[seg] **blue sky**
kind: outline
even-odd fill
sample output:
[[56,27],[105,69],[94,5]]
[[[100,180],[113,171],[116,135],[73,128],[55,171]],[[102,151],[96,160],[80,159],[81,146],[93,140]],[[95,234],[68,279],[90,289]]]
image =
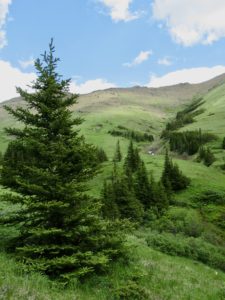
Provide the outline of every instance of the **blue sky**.
[[200,82],[225,72],[225,0],[93,0],[0,0],[0,80],[2,88],[0,90],[0,102],[16,96],[15,85],[24,87],[35,77],[33,65],[33,60],[46,50],[52,36],[54,40],[57,54],[61,60],[58,70],[66,77],[72,78],[71,91],[80,93],[84,93],[115,86],[126,87],[135,85],[154,86],[169,85],[180,82]]

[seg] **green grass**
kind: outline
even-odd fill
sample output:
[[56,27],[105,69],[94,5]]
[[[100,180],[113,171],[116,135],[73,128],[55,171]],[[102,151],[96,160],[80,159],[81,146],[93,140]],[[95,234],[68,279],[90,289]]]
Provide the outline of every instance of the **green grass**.
[[[149,292],[149,299],[162,300],[169,299],[174,300],[179,299],[200,300],[205,299],[216,300],[225,299],[225,274],[200,263],[189,259],[163,254],[148,247],[143,236],[143,232],[139,231],[136,236],[131,234],[128,238],[128,243],[133,246],[133,251],[130,265],[114,264],[108,274],[104,276],[95,276],[81,285],[75,282],[64,290],[58,284],[39,274],[34,273],[28,274],[23,272],[20,264],[1,250],[0,255],[0,299],[20,300],[33,299],[53,299],[110,300],[114,290],[123,285],[137,275],[138,279],[138,284]],[[118,139],[120,140],[121,151],[125,157],[129,141],[124,138],[119,138],[112,136],[107,132],[121,125],[133,130],[146,131],[154,136],[156,140],[152,143],[134,143],[140,149],[141,157],[145,162],[150,176],[151,172],[158,181],[161,177],[164,161],[163,142],[158,138],[167,121],[173,117],[185,104],[190,102],[194,93],[187,84],[172,90],[165,88],[159,91],[151,91],[147,89],[121,90],[111,90],[93,93],[79,98],[79,103],[73,107],[75,114],[83,117],[85,121],[80,127],[80,131],[86,138],[88,142],[104,148],[110,160],[104,164],[98,175],[89,182],[89,193],[98,198],[105,178],[109,178],[113,168],[112,160]],[[217,135],[219,140],[209,144],[218,160],[209,168],[200,163],[195,162],[195,156],[189,158],[173,154],[173,159],[179,166],[183,173],[191,178],[191,183],[188,189],[175,195],[173,200],[175,206],[171,210],[178,210],[183,206],[190,213],[199,216],[206,229],[205,233],[209,235],[213,232],[213,238],[220,234],[221,229],[217,228],[217,220],[224,212],[224,206],[211,204],[206,206],[200,212],[199,205],[194,199],[201,192],[208,190],[225,192],[225,173],[220,168],[225,153],[220,146],[224,134],[225,122],[225,84],[210,91],[204,98],[204,113],[196,117],[196,121],[180,130],[193,130],[201,128]],[[9,117],[2,107],[0,107],[0,150],[5,151],[9,140],[4,133],[4,127],[15,125],[20,126]],[[15,231],[0,227],[1,245],[4,249],[4,243]],[[12,208],[0,203],[0,214]],[[148,149],[154,150],[155,156],[148,155]],[[191,88],[200,91],[197,85]],[[117,166],[122,169],[123,161]],[[0,194],[4,193],[0,188]],[[12,105],[16,105],[15,101]]]
[[45,300],[62,300],[60,299],[73,300],[105,300],[116,299],[112,297],[114,290],[123,285],[126,285],[127,280],[135,280],[150,293],[149,299],[157,299],[186,300],[190,299],[199,300],[222,300],[225,296],[225,274],[217,270],[212,269],[200,263],[183,258],[173,257],[163,254],[148,247],[144,239],[133,236],[129,236],[128,242],[133,248],[133,259],[128,266],[121,264],[114,264],[110,272],[107,276],[96,276],[82,284],[73,283],[65,289],[60,288],[57,283],[50,282],[47,278],[39,274],[24,274],[18,263],[3,253],[0,256],[0,299],[9,300],[24,300],[28,299]]

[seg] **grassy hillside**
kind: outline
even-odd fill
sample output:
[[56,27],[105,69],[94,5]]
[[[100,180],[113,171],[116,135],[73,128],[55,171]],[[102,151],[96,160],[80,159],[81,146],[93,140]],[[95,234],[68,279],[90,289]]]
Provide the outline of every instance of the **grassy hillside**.
[[[209,81],[199,84],[180,84],[173,86],[158,88],[152,88],[138,87],[123,89],[110,89],[103,91],[99,91],[86,95],[81,95],[78,100],[78,104],[71,108],[76,113],[86,120],[81,127],[81,131],[90,142],[95,144],[104,145],[109,154],[112,154],[112,148],[114,144],[113,139],[108,134],[108,130],[112,129],[120,125],[125,126],[132,129],[151,132],[157,139],[167,120],[172,117],[179,109],[192,100],[193,96],[200,94],[205,94],[214,87],[223,83],[225,79],[225,75],[221,75]],[[7,113],[3,107],[5,103],[13,107],[24,104],[20,98],[16,98],[0,104],[0,150],[4,151],[6,147],[8,140],[4,133],[4,127],[14,125],[19,126]]]
[[[137,87],[130,89],[111,89],[104,91],[100,91],[79,97],[79,103],[72,108],[75,114],[79,114],[85,120],[79,129],[88,141],[104,149],[109,157],[109,161],[104,163],[101,171],[89,184],[90,188],[89,193],[97,197],[100,193],[104,179],[110,176],[113,166],[112,158],[114,154],[116,144],[119,138],[123,157],[125,157],[129,138],[113,136],[108,132],[121,126],[129,130],[148,133],[154,135],[154,142],[145,141],[134,144],[140,149],[141,157],[145,161],[148,173],[153,175],[157,180],[161,177],[164,161],[163,148],[166,141],[160,140],[160,135],[167,122],[175,117],[177,112],[190,104],[194,95],[199,94],[204,95],[203,112],[195,117],[195,122],[179,129],[180,131],[201,129],[217,135],[218,139],[209,144],[216,156],[217,160],[212,166],[208,167],[201,163],[196,163],[196,156],[179,155],[172,152],[173,159],[187,176],[191,178],[191,183],[188,189],[175,195],[172,204],[165,215],[157,221],[150,215],[148,223],[136,232],[127,236],[127,244],[131,245],[131,260],[129,266],[121,262],[114,266],[109,275],[95,277],[82,284],[75,283],[64,290],[40,274],[24,274],[20,269],[20,265],[4,253],[4,238],[8,238],[15,233],[6,228],[0,227],[1,243],[2,251],[0,255],[0,299],[78,299],[82,300],[109,299],[134,299],[118,297],[119,293],[126,292],[130,289],[137,289],[141,293],[146,293],[143,299],[155,299],[159,300],[170,299],[201,299],[218,300],[225,299],[225,226],[224,222],[225,212],[225,178],[225,172],[219,167],[225,154],[221,147],[221,142],[225,132],[225,91],[224,76],[220,76],[208,82],[196,85],[185,84],[157,89],[152,89]],[[5,111],[0,104],[0,150],[5,151],[9,139],[4,134],[3,128],[11,125],[20,126]],[[210,191],[216,197],[221,195],[221,202],[203,203],[201,198],[204,193]],[[19,98],[6,103],[13,106],[24,104]],[[0,203],[1,213],[5,213],[9,208]],[[149,150],[153,151],[154,155],[150,155]],[[123,161],[118,166],[122,169]]]
[[[129,267],[122,264],[115,265],[107,277],[103,276],[95,277],[81,285],[75,283],[64,290],[60,287],[39,274],[24,274],[21,270],[20,265],[3,253],[0,257],[0,295],[1,299],[10,300],[25,300],[29,299],[44,300],[76,300],[92,300],[137,299],[156,299],[185,300],[189,299],[200,300],[204,299],[209,300],[224,299],[225,295],[225,274],[222,272],[184,258],[177,257],[173,257],[163,254],[148,247],[144,239],[140,237],[129,236],[128,243],[136,249],[132,255],[133,261]],[[118,294],[128,290],[137,290],[137,286],[142,289],[143,298],[117,298]]]

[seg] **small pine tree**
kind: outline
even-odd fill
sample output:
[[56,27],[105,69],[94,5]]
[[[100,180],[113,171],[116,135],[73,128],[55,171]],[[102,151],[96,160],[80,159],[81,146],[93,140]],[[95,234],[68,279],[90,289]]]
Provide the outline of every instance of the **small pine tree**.
[[103,206],[102,209],[103,215],[105,218],[112,219],[119,219],[121,215],[117,204],[116,201],[114,191],[114,187],[112,183],[107,183],[105,180],[103,188],[101,193]]
[[165,189],[165,188],[160,180],[158,183],[154,181],[153,176],[151,180],[152,194],[152,207],[157,214],[159,216],[163,214],[168,208],[169,204],[169,198]]
[[164,169],[162,174],[161,181],[169,197],[171,195],[171,191],[178,191],[187,188],[187,187],[190,183],[190,179],[183,175],[176,164],[174,165],[168,154],[168,150],[166,150],[164,166]]
[[136,149],[134,149],[133,142],[131,139],[129,146],[128,147],[127,155],[125,159],[124,168],[126,173],[127,173],[129,169],[132,173],[136,171],[138,168],[141,161],[137,147]]
[[208,167],[216,160],[214,155],[208,146],[207,148],[201,147],[199,150],[199,154],[197,158],[198,163],[199,162],[203,161],[204,164]]
[[122,155],[120,147],[120,143],[118,139],[116,146],[116,148],[113,160],[115,162],[120,162],[122,159]]
[[224,149],[225,151],[225,136],[223,139],[222,145],[222,149]]
[[114,164],[114,168],[111,177],[110,183],[105,183],[102,192],[103,204],[103,213],[107,218],[114,219],[116,218],[129,219],[132,221],[138,222],[141,221],[143,214],[143,207],[141,203],[135,196],[133,185],[132,173],[130,177],[126,176],[128,175],[123,173],[121,174],[118,172],[116,164]]
[[98,162],[101,163],[109,160],[108,159],[108,158],[105,151],[103,150],[105,149],[99,148],[96,149],[96,154]]
[[[94,176],[96,168],[94,147],[86,143],[83,137],[78,136],[78,130],[74,130],[74,126],[81,124],[80,118],[72,119],[72,113],[69,107],[76,103],[77,95],[68,95],[70,80],[63,80],[56,70],[58,59],[54,57],[54,47],[51,41],[49,53],[45,53],[42,60],[36,60],[35,65],[38,76],[32,87],[35,92],[31,94],[19,88],[18,91],[26,103],[27,107],[5,107],[9,113],[25,125],[22,129],[8,128],[7,133],[15,139],[10,143],[4,158],[1,177],[3,186],[17,193],[9,193],[4,199],[15,204],[20,204],[19,208],[1,217],[1,222],[18,227],[19,235],[11,241],[10,250],[14,252],[16,256],[34,270],[38,270],[48,275],[52,278],[60,278],[67,281],[74,277],[79,278],[99,270],[104,270],[108,267],[110,262],[122,252],[123,235],[114,227],[114,223],[103,220],[100,216],[101,203],[87,194],[87,188],[85,182]],[[13,157],[13,163],[9,160]]]
[[209,167],[211,165],[212,165],[215,160],[216,160],[214,155],[210,149],[211,148],[207,148],[206,153],[204,160],[204,164]]
[[153,201],[152,196],[153,198],[151,186],[149,181],[146,168],[144,162],[142,161],[139,165],[134,177],[134,188],[135,194],[137,199],[141,202],[145,209],[147,209],[151,207],[153,203],[152,204]]
[[135,196],[134,190],[131,190],[128,185],[128,180],[126,175],[122,175],[121,177],[117,179],[114,183],[114,186],[115,200],[119,209],[121,217],[124,218],[129,218],[131,221],[140,222],[142,219],[144,211],[141,203]]
[[2,165],[3,161],[3,156],[1,150],[0,152],[0,167]]
[[172,178],[172,163],[169,157],[168,151],[166,148],[166,151],[164,163],[164,167],[161,179],[161,181],[165,189],[168,196],[171,195],[172,191],[171,176]]

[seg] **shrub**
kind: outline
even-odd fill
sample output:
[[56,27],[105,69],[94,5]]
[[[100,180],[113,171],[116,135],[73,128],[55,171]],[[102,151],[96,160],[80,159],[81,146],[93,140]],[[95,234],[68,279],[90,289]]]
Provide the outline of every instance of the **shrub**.
[[192,238],[194,237],[186,238],[178,235],[174,235],[166,233],[162,234],[158,234],[153,232],[151,232],[146,239],[148,246],[152,247],[155,249],[167,254],[175,256],[181,256],[190,258],[204,263],[208,265],[225,271],[225,249],[221,247],[217,247],[210,244],[204,241],[200,238]]
[[113,295],[111,299],[112,300],[144,300],[151,299],[148,291],[144,288],[139,285],[136,281],[132,280],[127,280],[129,281],[123,282],[125,283],[113,291]]
[[197,212],[195,210],[183,208],[171,208],[164,216],[157,220],[152,224],[152,228],[159,230],[161,232],[165,231],[168,232],[175,234],[181,233],[185,235],[185,236],[194,237],[200,237],[204,229],[201,218]]
[[197,160],[198,162],[203,161],[204,164],[209,167],[211,165],[212,165],[215,160],[216,160],[214,155],[208,146],[207,148],[201,147],[199,150],[199,154]]
[[207,190],[200,194],[196,196],[194,200],[195,200],[203,204],[217,204],[221,205],[225,204],[225,194],[224,192],[216,191]]

